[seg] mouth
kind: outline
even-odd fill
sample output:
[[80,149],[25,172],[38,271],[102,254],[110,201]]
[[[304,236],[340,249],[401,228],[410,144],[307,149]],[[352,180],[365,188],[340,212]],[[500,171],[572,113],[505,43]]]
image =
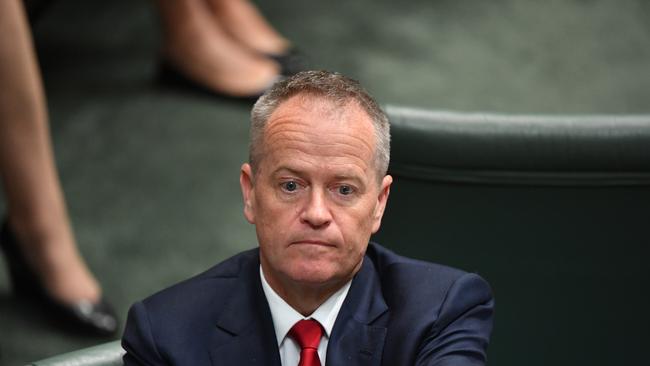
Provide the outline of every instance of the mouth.
[[319,240],[315,240],[308,239],[304,240],[300,240],[292,242],[290,243],[293,245],[313,245],[322,246],[333,247],[336,245],[323,241]]

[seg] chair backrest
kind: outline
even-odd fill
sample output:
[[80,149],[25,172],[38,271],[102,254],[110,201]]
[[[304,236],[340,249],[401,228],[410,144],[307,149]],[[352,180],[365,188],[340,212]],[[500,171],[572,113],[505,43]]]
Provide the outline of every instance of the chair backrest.
[[123,366],[122,357],[125,352],[121,347],[119,340],[107,343],[60,355],[32,363],[31,365],[38,366]]
[[646,263],[650,245],[650,115],[632,116],[525,116],[427,111],[389,106],[387,110],[391,121],[392,147],[390,171],[394,180],[382,228],[373,239],[402,254],[442,263],[479,273],[491,283],[496,299],[495,329],[489,351],[490,365],[592,365],[641,364],[646,362],[647,331],[650,327],[650,266]]

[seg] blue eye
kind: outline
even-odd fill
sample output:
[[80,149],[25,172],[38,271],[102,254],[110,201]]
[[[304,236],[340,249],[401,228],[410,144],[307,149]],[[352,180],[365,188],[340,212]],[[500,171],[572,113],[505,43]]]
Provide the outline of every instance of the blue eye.
[[288,192],[292,192],[296,190],[298,187],[297,183],[294,181],[289,181],[282,183],[282,185],[281,185],[284,190]]
[[339,186],[338,190],[340,195],[348,195],[353,193],[353,188],[349,186],[345,185],[341,185],[343,186]]

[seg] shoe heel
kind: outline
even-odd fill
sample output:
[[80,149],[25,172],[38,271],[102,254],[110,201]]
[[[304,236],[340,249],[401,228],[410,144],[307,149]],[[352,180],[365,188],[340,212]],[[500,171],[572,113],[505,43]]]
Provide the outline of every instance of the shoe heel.
[[48,309],[49,315],[77,332],[105,337],[114,336],[118,329],[118,320],[112,307],[102,298],[95,304],[82,300],[72,304],[60,302],[47,293],[41,284],[34,271],[31,270],[20,250],[17,239],[9,227],[6,219],[0,230],[0,248],[6,257],[9,270],[9,275],[13,293],[18,296],[28,297],[35,300]]

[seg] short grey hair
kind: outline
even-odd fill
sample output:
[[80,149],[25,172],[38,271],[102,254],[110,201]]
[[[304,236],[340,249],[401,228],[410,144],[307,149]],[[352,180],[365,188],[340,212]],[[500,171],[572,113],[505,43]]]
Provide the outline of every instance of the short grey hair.
[[383,178],[387,171],[390,158],[390,128],[388,118],[386,114],[364,88],[356,81],[337,72],[322,71],[303,71],[276,83],[257,100],[251,112],[249,159],[252,169],[255,172],[263,153],[262,149],[264,130],[269,118],[281,103],[296,95],[301,95],[321,97],[338,104],[344,106],[353,101],[364,110],[370,118],[373,124],[376,139],[375,150],[375,166],[378,178]]

